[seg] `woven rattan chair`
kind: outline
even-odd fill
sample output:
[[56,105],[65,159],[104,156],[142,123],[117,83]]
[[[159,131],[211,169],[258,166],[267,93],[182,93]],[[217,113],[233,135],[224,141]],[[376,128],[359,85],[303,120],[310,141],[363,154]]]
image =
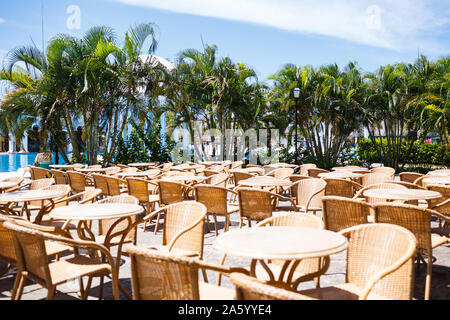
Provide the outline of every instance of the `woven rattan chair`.
[[317,168],[317,165],[315,164],[304,164],[300,165],[300,167],[299,174],[303,176],[308,176],[308,170],[310,169]]
[[68,180],[73,192],[77,193],[85,191],[87,187],[86,178],[88,176],[80,172],[72,171],[68,171],[67,174]]
[[[53,185],[40,189],[43,190],[50,190],[59,192],[63,193],[63,196],[56,198],[52,199],[53,203],[48,200],[44,200],[30,201],[27,203],[26,210],[29,221],[39,224],[44,220],[48,220],[44,216],[48,213],[55,207],[64,206],[65,204],[58,201],[64,199],[70,196],[71,190],[71,186],[62,184],[64,185]],[[38,214],[32,217],[30,212],[35,210],[39,210]]]
[[368,223],[368,219],[367,217],[371,206],[369,204],[362,201],[350,199],[346,197],[330,196],[324,196],[322,199],[323,205],[322,218],[325,225],[325,229],[337,232],[339,231],[356,225]]
[[289,179],[290,176],[294,174],[294,169],[290,168],[279,168],[272,170],[268,175],[270,175],[276,178],[277,179],[285,180]]
[[[207,214],[213,216],[216,235],[218,235],[218,231],[217,216],[221,216],[225,217],[225,223],[224,232],[228,231],[230,222],[230,215],[235,212],[239,211],[239,205],[231,203],[227,200],[229,194],[237,194],[236,192],[225,188],[212,185],[205,185],[201,184],[194,187],[195,189],[195,200],[205,205],[207,209]],[[207,219],[208,223],[209,225],[209,219]]]
[[206,170],[203,171],[203,174],[207,177],[208,177],[219,174],[221,172],[219,171],[218,171],[206,169]]
[[246,270],[238,268],[230,268],[209,264],[199,260],[154,250],[136,247],[137,246],[130,246],[125,249],[130,257],[131,278],[133,297],[134,300],[232,300],[235,294],[232,289],[217,286],[199,281],[199,269],[207,269],[228,275],[229,273],[237,274],[237,272],[247,273]]
[[379,299],[408,300],[412,299],[414,286],[414,265],[413,260],[416,244],[416,240],[413,234],[404,228],[390,224],[378,223],[380,224],[365,224],[345,229],[339,232],[348,238],[346,273],[345,283],[333,286],[299,291],[298,293],[312,298],[324,300],[366,300]]
[[111,176],[105,176],[108,188],[108,196],[117,196],[127,192],[127,184],[126,180],[121,179],[117,177]]
[[256,175],[251,173],[235,170],[237,171],[233,171],[232,175],[234,184],[234,186],[238,186],[239,185],[239,181],[244,180],[251,178],[255,176]]
[[231,163],[231,168],[229,169],[238,169],[242,168],[243,162],[244,161],[235,161]]
[[289,177],[289,180],[293,183],[289,188],[290,197],[296,202],[297,198],[297,184],[294,183],[296,182],[305,179],[313,178],[308,176],[298,174],[294,174]]
[[[18,264],[18,269],[17,278],[12,294],[12,300],[20,300],[26,280],[31,279],[44,287],[48,290],[47,299],[52,299],[56,290],[56,286],[71,280],[80,279],[80,291],[82,299],[86,299],[90,290],[90,284],[83,290],[82,277],[86,276],[90,277],[103,276],[111,274],[113,295],[114,299],[119,299],[117,274],[113,258],[107,248],[97,243],[89,241],[82,241],[41,231],[28,225],[13,223],[9,221],[2,224],[6,229],[11,230],[13,234],[15,250]],[[49,253],[46,247],[46,241],[54,241],[73,248],[74,255],[69,258],[53,261],[49,260]],[[80,254],[78,250],[80,248],[94,250],[101,253],[101,254],[107,262],[93,257]]]
[[400,172],[399,175],[400,181],[405,182],[413,183],[419,178],[423,176],[424,176],[424,174],[413,172]]
[[391,181],[388,183],[393,184],[398,184],[407,187],[409,189],[414,189],[425,190],[427,189],[417,184],[412,183],[404,181]]
[[341,197],[352,198],[362,187],[361,185],[355,182],[348,180],[344,179],[332,178],[323,178],[326,182],[325,192],[325,196],[337,196]]
[[122,170],[121,168],[117,166],[112,166],[114,167],[109,167],[103,172],[107,175],[113,175],[120,172]]
[[[146,211],[145,210],[145,215],[151,213],[155,208],[155,203],[159,203],[160,199],[159,195],[154,193],[155,189],[152,187],[157,187],[158,185],[151,181],[142,179],[134,178],[127,178],[128,194],[137,198]],[[155,225],[155,230],[157,230],[158,224]],[[146,225],[144,225],[144,232],[146,229]]]
[[94,187],[101,190],[101,197],[107,197],[109,194],[108,187],[107,176],[108,175],[92,173],[91,176],[94,182]]
[[327,173],[331,171],[329,171],[324,169],[318,168],[312,168],[308,169],[308,176],[315,178],[318,178],[318,175],[322,173]]
[[125,167],[119,172],[124,173],[133,173],[138,171],[138,168],[134,167]]
[[16,176],[12,177],[6,178],[0,181],[3,182],[11,182],[15,183],[15,186],[12,187],[4,190],[4,192],[9,192],[19,186],[24,181],[24,177],[20,176]]
[[279,200],[287,201],[291,203],[291,207],[293,211],[298,211],[293,200],[291,199],[272,192],[251,188],[242,188],[237,189],[239,205],[240,219],[240,229],[243,225],[243,221],[245,218],[248,222],[248,226],[251,227],[251,220],[261,221],[271,217],[273,212],[280,211]]
[[307,296],[302,295],[298,293],[274,286],[267,283],[256,278],[246,275],[242,273],[231,273],[230,278],[231,282],[234,284],[236,291],[235,295],[237,300],[315,300]]
[[[375,223],[389,223],[401,226],[411,231],[415,236],[417,240],[417,263],[423,262],[427,264],[427,272],[425,283],[425,290],[424,299],[429,301],[430,295],[430,290],[432,270],[432,250],[441,245],[447,243],[448,239],[446,237],[431,233],[431,223],[432,215],[448,222],[448,218],[436,211],[412,205],[392,203],[382,203],[374,205],[375,219]],[[423,257],[423,253],[428,256],[428,264]]]
[[8,192],[17,191],[24,189],[33,190],[37,190],[42,189],[51,185],[55,184],[55,180],[52,178],[44,178],[42,179],[32,180],[27,183],[13,187],[7,190]]
[[31,180],[34,180],[47,178],[51,178],[51,175],[50,170],[44,168],[33,166],[29,166],[31,175]]
[[383,173],[389,176],[391,180],[394,180],[395,174],[395,169],[390,167],[378,167],[370,170],[370,173]]
[[[320,229],[324,229],[324,224],[321,218],[311,214],[306,213],[284,212],[279,212],[275,215],[262,221],[256,225],[256,227],[271,226],[287,226],[302,227]],[[329,266],[329,257],[324,257],[322,258],[316,258],[302,259],[297,266],[293,275],[292,285],[293,288],[297,288],[300,283],[311,280],[315,280],[316,287],[320,287],[320,276],[326,272]],[[272,260],[268,265],[271,270],[280,272],[285,262],[284,260]],[[256,274],[259,279],[269,280],[267,274],[259,264],[256,269]],[[284,276],[288,277],[288,271]]]
[[360,178],[359,179],[361,183],[360,184],[364,187],[374,184],[382,183],[385,182],[392,181],[391,176],[388,175],[384,173],[379,173],[373,172],[375,173],[367,173],[365,174]]
[[218,173],[218,174],[211,176],[210,176],[201,183],[212,185],[214,185],[220,187],[226,188],[229,180],[229,175],[225,173]]
[[68,180],[66,172],[59,170],[52,169],[50,172],[52,176],[55,180],[55,183],[58,184],[68,184]]
[[[436,191],[440,193],[442,197],[439,199],[434,199],[429,202],[429,208],[434,210],[440,213],[450,219],[450,186],[446,185],[437,185],[431,184],[427,185],[427,189],[432,191]],[[443,221],[442,219],[438,219],[438,227],[432,228],[431,232],[445,236],[450,239],[450,223],[447,221]]]
[[[309,179],[303,179],[296,182],[290,187],[297,187],[296,199],[295,201],[297,210],[303,212],[311,212],[315,213],[322,210],[322,202],[321,200],[325,193],[326,182],[322,179],[314,178],[310,177]],[[282,210],[292,211],[292,207],[286,207]]]

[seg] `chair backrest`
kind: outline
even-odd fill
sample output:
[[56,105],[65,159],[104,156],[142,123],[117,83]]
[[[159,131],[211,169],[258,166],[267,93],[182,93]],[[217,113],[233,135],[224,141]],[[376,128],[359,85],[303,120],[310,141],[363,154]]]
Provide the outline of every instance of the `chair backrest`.
[[223,215],[227,215],[227,200],[228,190],[224,188],[213,185],[200,184],[195,186],[195,200],[205,205],[208,213]]
[[297,205],[302,206],[307,206],[311,208],[322,208],[322,203],[321,199],[325,194],[326,181],[322,180],[324,179],[311,178],[309,179],[305,179],[301,180],[296,183],[297,187],[296,201]]
[[230,281],[234,284],[236,291],[236,300],[316,300],[307,296],[272,285],[264,283],[264,282],[256,278],[246,275],[242,273],[230,273]]
[[275,178],[285,180],[283,179],[288,179],[294,173],[294,169],[290,168],[279,168],[272,171],[269,173],[275,177]]
[[331,178],[324,178],[325,182],[326,180],[325,196],[337,196],[351,198],[355,195],[356,192],[363,187],[357,183],[345,179]]
[[243,162],[244,161],[235,161],[231,163],[231,169],[237,169],[242,168]]
[[226,188],[228,179],[229,179],[229,175],[225,173],[218,173],[218,174],[210,176],[206,180],[205,178],[204,183],[221,187]]
[[100,189],[102,193],[102,196],[106,196],[109,194],[108,187],[107,176],[105,175],[93,173],[94,174],[91,174],[92,177],[94,182],[94,186],[96,189]]
[[17,259],[14,244],[14,240],[12,231],[4,227],[2,223],[9,221],[14,221],[14,219],[19,218],[21,219],[21,217],[10,216],[4,215],[0,215],[0,261],[8,263],[12,265],[17,266]]
[[29,166],[31,173],[31,180],[34,180],[47,178],[51,178],[51,175],[50,170],[44,168],[33,166]]
[[263,220],[272,216],[273,208],[274,204],[270,192],[265,191],[253,188],[239,188],[237,191],[241,218],[246,218],[250,220],[256,220],[258,221]]
[[86,168],[91,169],[100,169],[103,167],[100,165],[90,165]]
[[309,169],[308,170],[308,176],[316,178],[318,178],[318,175],[321,173],[328,173],[329,171],[324,169],[318,168],[311,168]]
[[235,186],[237,186],[239,182],[239,181],[251,178],[255,176],[255,175],[250,173],[238,171],[233,171],[233,178]]
[[384,173],[379,173],[373,172],[375,173],[370,173],[364,174],[361,178],[361,185],[364,187],[374,184],[376,184],[386,182],[392,180],[390,176]]
[[315,215],[307,213],[289,212],[277,212],[277,214],[264,220],[260,222],[256,225],[257,227],[262,226],[268,225],[273,226],[294,226],[312,228],[320,229],[324,229],[324,224],[321,218]]
[[183,201],[184,197],[184,193],[185,189],[183,184],[175,182],[158,180],[158,187],[159,191],[160,205],[167,205]]
[[58,184],[68,184],[68,180],[67,175],[64,171],[52,169],[50,172],[52,176],[55,180],[55,183]]
[[199,300],[198,269],[194,259],[155,250],[142,248],[131,245],[125,249],[130,258],[132,293],[134,300]]
[[110,167],[106,168],[105,172],[104,173],[108,175],[112,175],[117,173],[121,171],[121,168],[117,166],[112,166],[114,167]]
[[55,182],[56,181],[52,178],[42,178],[44,179],[39,179],[31,181],[30,184],[29,189],[32,190],[37,190],[42,189],[49,186],[54,184]]
[[149,201],[149,195],[150,193],[148,187],[149,183],[147,180],[135,178],[127,178],[128,194],[135,197],[140,201],[146,203]]
[[[203,257],[204,233],[205,219],[207,212],[206,207],[201,203],[193,201],[182,201],[184,202],[175,203],[164,207],[164,220],[162,245],[168,245],[176,239],[176,240],[171,249],[180,249],[195,252],[201,260]],[[196,225],[194,227],[177,238],[179,233],[192,225]]]
[[16,176],[12,177],[6,178],[0,181],[5,182],[12,182],[16,183],[16,186],[20,185],[24,180],[24,177],[20,176]]
[[326,229],[337,232],[343,229],[351,227],[356,225],[368,223],[367,216],[370,205],[362,201],[350,199],[345,197],[331,196],[326,196],[322,198],[323,206],[322,216],[324,223]]
[[437,204],[441,203],[450,199],[450,186],[448,185],[432,184],[428,184],[426,187],[427,190],[439,192],[441,194],[441,198],[429,200],[429,206],[432,207],[436,205]]
[[400,172],[399,175],[400,181],[406,182],[413,183],[419,178],[423,176],[424,176],[424,174],[413,172]]
[[147,178],[150,179],[151,179],[157,176],[161,173],[161,170],[156,168],[151,168],[153,169],[149,169],[142,172],[142,173],[146,173],[147,174]]
[[394,180],[395,174],[395,169],[390,167],[378,167],[370,170],[371,173],[383,173],[387,175],[392,179],[390,180]]
[[[348,238],[347,258],[346,282],[351,283],[361,288],[365,288],[374,277],[380,278],[372,288],[371,292],[367,292],[359,297],[365,299],[368,294],[372,292],[394,300],[408,300],[412,299],[414,286],[414,256],[416,244],[416,240],[414,236],[411,232],[404,228],[390,224],[380,223],[371,224],[373,223],[350,227],[339,232]],[[387,275],[384,277],[380,277],[382,275]]]
[[412,205],[395,203],[381,203],[373,205],[374,209],[374,218],[376,223],[389,223],[401,226],[411,231],[415,236],[417,240],[417,249],[423,253],[431,254],[432,250],[431,233],[431,217],[433,213],[433,210]]
[[317,165],[315,164],[304,164],[300,165],[300,167],[299,174],[304,176],[308,176],[308,170],[313,168],[317,168]]
[[[61,184],[55,184],[57,185],[52,185],[42,188],[42,190],[49,190],[56,191],[64,193],[64,195],[60,197],[54,199],[52,200],[57,200],[65,198],[69,196],[70,196],[71,191],[71,187],[69,185]],[[57,204],[56,206],[58,206]]]
[[126,173],[133,173],[138,171],[138,168],[134,167],[124,167],[126,168],[121,168],[123,169],[119,172]]
[[69,184],[74,192],[80,192],[85,191],[86,185],[86,175],[80,172],[72,171],[68,171],[67,174]]
[[122,185],[126,185],[126,181],[117,177],[109,176],[105,176],[108,187],[108,196],[117,196],[121,194],[121,187]]
[[427,189],[417,184],[412,183],[404,181],[392,181],[388,183],[391,184],[396,184],[404,186],[408,188],[409,189],[414,189],[425,190]]
[[204,175],[207,177],[215,175],[220,173],[220,171],[216,171],[207,169],[203,171]]

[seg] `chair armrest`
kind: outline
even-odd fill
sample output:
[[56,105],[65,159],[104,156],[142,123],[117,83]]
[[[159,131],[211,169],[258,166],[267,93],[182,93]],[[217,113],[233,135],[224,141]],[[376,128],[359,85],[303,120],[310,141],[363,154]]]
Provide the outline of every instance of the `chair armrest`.
[[298,210],[295,203],[292,199],[292,198],[287,197],[280,195],[276,193],[270,192],[271,195],[276,197],[282,200],[289,201],[294,209],[294,211],[298,212]]
[[306,211],[308,210],[309,206],[310,203],[313,198],[318,194],[324,191],[325,189],[325,187],[312,194],[313,195],[311,195],[307,202],[306,207]]
[[170,252],[173,247],[176,243],[176,242],[180,237],[194,228],[201,222],[205,220],[205,216],[201,216],[191,224],[186,227],[175,235],[173,237],[168,244],[168,251]]

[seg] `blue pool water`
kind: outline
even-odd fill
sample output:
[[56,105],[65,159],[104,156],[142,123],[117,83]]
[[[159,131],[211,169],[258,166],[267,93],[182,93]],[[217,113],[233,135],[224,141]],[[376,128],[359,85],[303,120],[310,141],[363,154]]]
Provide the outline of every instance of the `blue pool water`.
[[[26,167],[28,165],[33,165],[35,159],[38,153],[14,153],[12,154],[0,154],[0,172],[13,172],[17,171],[17,169]],[[65,164],[64,160],[60,154],[59,159],[59,164]],[[54,163],[55,159],[55,154],[53,154],[52,163]]]

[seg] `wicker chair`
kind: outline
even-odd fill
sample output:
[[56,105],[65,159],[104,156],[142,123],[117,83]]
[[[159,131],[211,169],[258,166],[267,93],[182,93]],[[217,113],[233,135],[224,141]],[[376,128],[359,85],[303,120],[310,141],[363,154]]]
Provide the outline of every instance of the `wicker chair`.
[[120,172],[122,170],[121,168],[117,166],[112,166],[114,167],[109,167],[103,172],[107,175],[113,175]]
[[289,192],[292,199],[296,202],[297,198],[297,184],[294,183],[296,182],[304,179],[308,179],[313,178],[308,176],[298,174],[294,174],[289,177],[289,180],[293,183],[289,188],[290,191]]
[[374,205],[375,219],[375,223],[389,223],[401,226],[411,231],[415,236],[417,240],[417,261],[419,265],[421,262],[426,263],[426,262],[422,255],[424,254],[428,255],[427,272],[425,283],[425,290],[424,299],[429,301],[430,295],[430,290],[432,270],[432,250],[441,245],[447,243],[448,239],[446,237],[431,233],[431,219],[433,215],[445,221],[449,221],[448,218],[436,211],[425,208],[421,208],[417,206],[404,204],[386,203],[382,203]]
[[51,175],[50,170],[44,168],[33,166],[28,166],[30,169],[31,176],[31,180],[35,180],[47,178],[51,178]]
[[299,174],[303,176],[308,176],[308,170],[313,168],[317,168],[317,165],[315,164],[304,164],[300,165],[300,167]]
[[[159,203],[160,199],[159,195],[154,193],[154,187],[158,187],[158,185],[151,181],[142,179],[134,178],[126,178],[128,190],[128,194],[137,198],[146,211],[145,215],[151,213],[155,208],[155,203]],[[155,225],[155,230],[157,230],[158,224]],[[146,229],[146,225],[144,225],[144,232]]]
[[395,169],[390,167],[378,167],[370,170],[370,173],[381,173],[385,174],[389,176],[391,180],[394,180],[395,176]]
[[133,173],[138,171],[138,168],[134,167],[125,167],[119,172],[122,173]]
[[[20,224],[7,221],[2,225],[7,229],[13,232],[14,245],[17,258],[18,270],[17,277],[12,294],[12,300],[20,300],[26,280],[30,278],[48,290],[47,299],[52,299],[56,290],[57,285],[76,279],[80,279],[80,291],[82,299],[86,299],[90,290],[90,281],[88,281],[89,285],[84,290],[81,277],[88,276],[89,280],[93,277],[111,274],[112,282],[113,296],[115,300],[119,300],[117,272],[115,270],[115,264],[110,252],[107,248],[95,242],[75,240],[71,238],[52,234],[48,232],[44,232],[30,225]],[[47,241],[54,241],[73,248],[74,254],[72,257],[56,261],[49,260],[49,253],[46,247]],[[101,252],[102,260],[84,255],[80,254],[78,250],[80,248]],[[105,263],[103,259],[107,259]]]
[[272,192],[251,188],[242,188],[237,189],[239,205],[240,219],[240,228],[242,227],[244,219],[247,219],[249,227],[251,227],[251,220],[261,221],[272,216],[272,213],[280,209],[278,202],[279,200],[290,201],[293,211],[298,211],[293,200],[291,199]]
[[424,174],[413,172],[400,172],[399,175],[400,181],[405,182],[413,183],[419,178],[423,176],[424,176]]
[[308,169],[308,176],[315,178],[318,178],[318,175],[322,173],[327,173],[331,171],[329,171],[324,169],[318,168],[312,168]]
[[[39,224],[44,220],[49,220],[43,217],[48,213],[55,207],[64,206],[65,204],[58,201],[64,199],[70,196],[71,190],[71,186],[62,184],[64,185],[53,185],[40,189],[43,190],[50,190],[64,193],[63,196],[56,198],[52,199],[53,203],[48,200],[44,200],[30,201],[27,203],[26,210],[29,221]],[[35,210],[39,210],[38,214],[32,218],[31,211]]]
[[101,197],[107,197],[109,194],[108,187],[108,183],[106,178],[107,176],[108,175],[92,173],[91,176],[93,179],[94,183],[94,187],[101,190]]
[[199,260],[154,250],[136,247],[137,246],[130,246],[125,249],[130,257],[132,292],[133,300],[232,300],[235,294],[233,290],[199,281],[199,269],[207,269],[225,274],[239,274],[237,272],[248,273],[245,269],[235,268],[230,268],[209,264]]
[[408,188],[409,189],[414,189],[425,190],[427,189],[417,184],[412,183],[404,181],[390,181],[389,184],[396,184],[404,186]]
[[[443,196],[439,199],[429,201],[429,208],[434,210],[440,213],[450,219],[450,186],[446,185],[437,185],[431,184],[426,186],[428,190],[440,192],[439,193]],[[446,236],[448,239],[450,236],[450,225],[448,221],[444,221],[438,218],[438,223],[439,223],[438,227],[431,229],[431,232]]]
[[207,169],[203,171],[203,174],[207,177],[208,177],[219,174],[220,172],[221,171],[216,171]]
[[231,169],[238,169],[242,168],[243,162],[244,161],[235,161],[231,163]]
[[87,187],[86,180],[87,175],[84,174],[80,172],[72,171],[68,171],[67,174],[68,180],[73,192],[77,193],[85,191]]
[[[257,224],[256,227],[271,226],[290,226],[311,228],[320,229],[324,229],[324,224],[321,218],[311,214],[306,213],[284,212],[278,212],[276,215],[266,219]],[[320,276],[326,272],[329,266],[329,257],[325,257],[321,258],[316,258],[302,259],[295,269],[293,276],[296,280],[292,281],[292,288],[297,288],[300,283],[311,280],[315,280],[316,287],[320,287]],[[272,260],[268,265],[272,271],[278,270],[278,275],[282,268],[285,260]],[[261,266],[257,265],[256,272],[258,279],[269,280],[266,273]],[[288,278],[288,272],[284,275]]]
[[392,181],[391,176],[388,175],[383,173],[378,173],[374,172],[376,173],[368,173],[364,174],[361,178],[359,178],[361,183],[360,184],[364,187],[374,184],[382,183],[385,182]]
[[236,300],[316,300],[306,296],[302,295],[298,293],[274,286],[267,283],[251,276],[246,275],[242,273],[231,273],[230,278],[231,282],[235,285],[236,291]]
[[313,298],[324,300],[366,300],[379,299],[412,300],[414,285],[414,265],[413,260],[416,243],[414,235],[406,229],[395,225],[379,223],[380,224],[365,224],[341,230],[341,234],[347,237],[349,244],[347,250],[346,279],[345,283],[333,286],[300,291],[297,293]]
[[201,183],[213,185],[220,187],[226,188],[229,180],[229,175],[225,173],[218,173],[218,174],[211,176],[210,176]]
[[229,193],[237,195],[237,193],[231,190],[213,185],[205,185],[204,184],[195,186],[195,200],[205,205],[207,209],[207,213],[208,229],[209,227],[209,221],[208,216],[209,214],[213,215],[216,237],[218,234],[217,216],[221,216],[225,217],[225,223],[224,232],[228,231],[230,222],[230,215],[235,212],[239,211],[239,205],[230,203],[227,199]]
[[16,176],[12,177],[6,178],[0,181],[3,182],[12,182],[16,184],[16,185],[10,188],[4,190],[4,192],[9,192],[19,186],[24,181],[24,177],[20,176]]
[[234,186],[238,186],[239,182],[239,181],[244,180],[251,178],[255,176],[256,175],[251,173],[245,172],[244,172],[236,170],[237,171],[233,171],[233,176],[232,174],[234,185]]
[[19,185],[15,187],[13,187],[7,190],[9,192],[23,190],[21,189],[37,190],[42,189],[48,186],[55,184],[55,180],[52,178],[45,178],[41,179],[33,180],[25,184]]
[[344,179],[332,178],[323,178],[326,182],[325,192],[325,196],[336,196],[349,198],[353,198],[356,192],[363,188],[361,185],[355,182],[348,180]]
[[52,169],[50,172],[55,181],[56,184],[68,184],[68,178],[66,172],[59,170]]
[[117,196],[127,192],[127,186],[126,188],[127,183],[126,180],[121,179],[117,177],[109,176],[105,176],[108,188],[108,196]]
[[266,175],[270,175],[273,176],[278,179],[285,180],[289,179],[290,176],[294,174],[294,169],[290,168],[278,168],[276,169],[271,171]]
[[371,206],[364,202],[347,198],[348,197],[328,196],[322,197],[323,207],[322,217],[325,225],[325,229],[337,232],[356,225],[368,223],[368,219],[367,217]]
[[[322,211],[322,202],[321,200],[325,193],[326,182],[322,179],[314,178],[310,177],[309,179],[303,179],[296,182],[291,186],[291,188],[295,186],[297,188],[296,199],[296,209],[302,212],[307,212],[312,211],[314,214],[318,211]],[[287,207],[283,210],[293,211],[291,207]]]

